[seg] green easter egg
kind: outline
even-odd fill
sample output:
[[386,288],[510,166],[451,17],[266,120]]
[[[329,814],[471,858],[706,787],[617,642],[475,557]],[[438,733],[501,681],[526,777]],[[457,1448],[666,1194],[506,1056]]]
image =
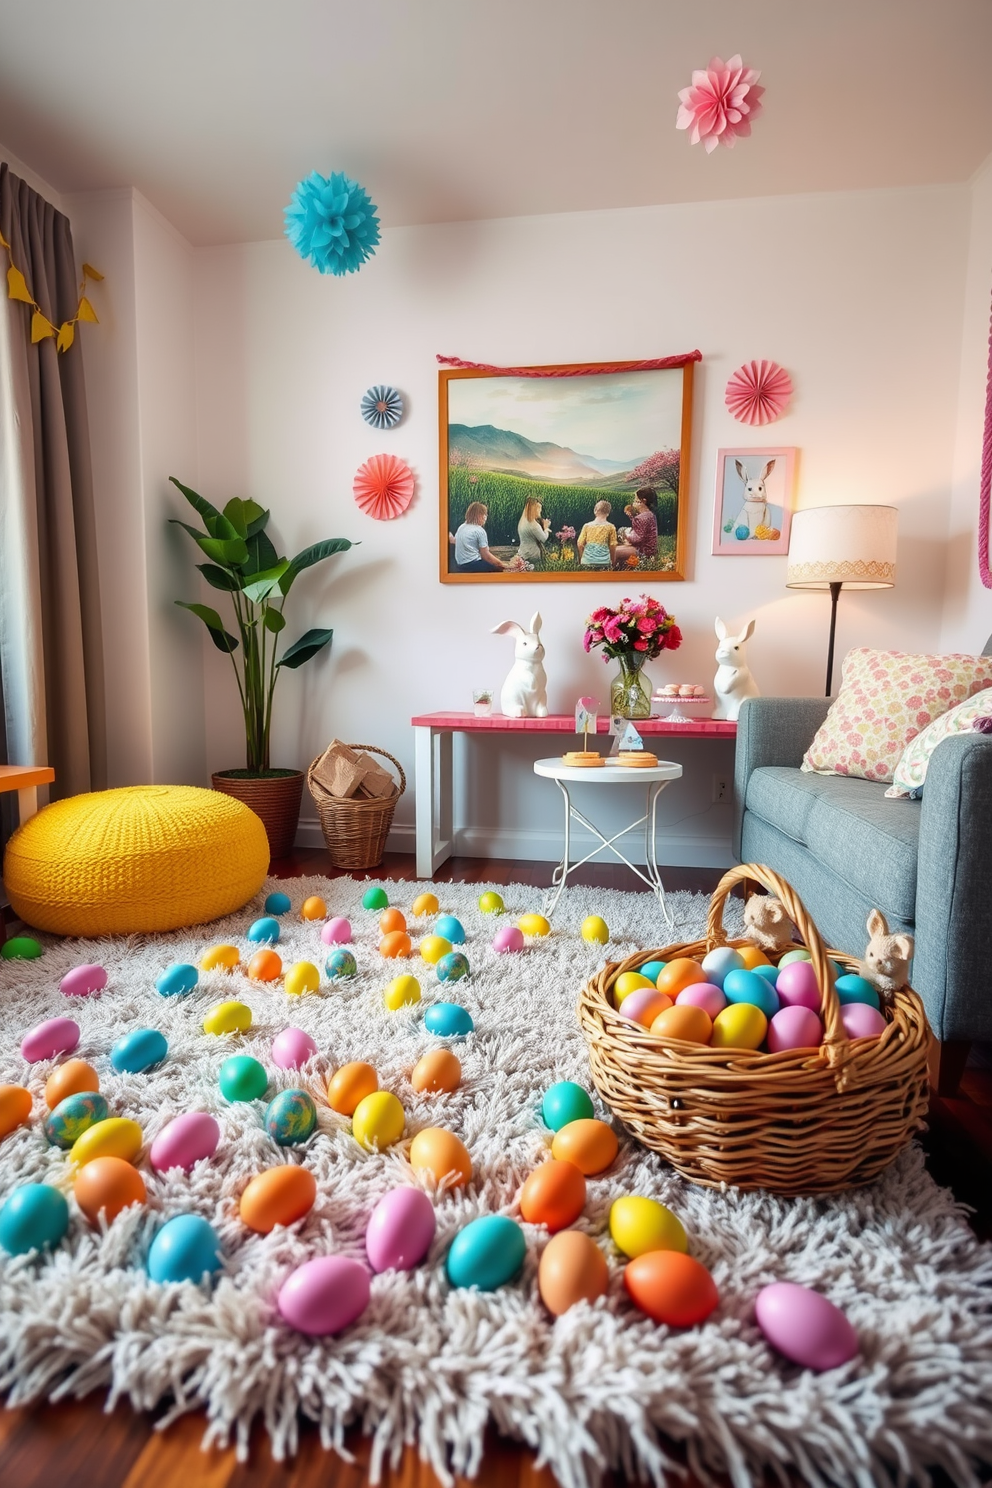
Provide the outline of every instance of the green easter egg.
[[218,1080],[222,1096],[229,1102],[251,1101],[263,1097],[266,1093],[268,1086],[268,1075],[262,1064],[250,1056],[240,1055],[230,1057],[222,1063],[219,1071]]
[[43,952],[41,945],[33,938],[28,936],[16,936],[6,941],[0,949],[0,957],[7,960],[16,959],[36,959],[42,956]]
[[382,910],[388,907],[389,902],[387,892],[380,886],[373,886],[368,889],[363,896],[362,903],[363,907],[368,910]]

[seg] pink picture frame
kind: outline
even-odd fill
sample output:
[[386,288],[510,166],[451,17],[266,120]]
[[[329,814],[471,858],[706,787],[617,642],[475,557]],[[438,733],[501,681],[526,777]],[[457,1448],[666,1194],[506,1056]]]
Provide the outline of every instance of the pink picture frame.
[[717,453],[712,554],[720,556],[770,556],[788,554],[792,511],[794,507],[797,451],[795,447],[720,448]]

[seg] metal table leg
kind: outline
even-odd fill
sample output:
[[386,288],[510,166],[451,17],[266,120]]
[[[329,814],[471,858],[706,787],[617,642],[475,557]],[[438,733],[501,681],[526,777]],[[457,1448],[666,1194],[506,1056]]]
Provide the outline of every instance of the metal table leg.
[[[608,839],[588,818],[573,805],[565,781],[555,780],[564,798],[565,813],[563,857],[552,873],[552,885],[545,896],[544,913],[548,919],[552,916],[569,877],[580,867],[607,849],[649,887],[655,895],[670,930],[674,928],[674,919],[668,906],[656,856],[657,844],[656,808],[659,796],[669,782],[659,781],[647,786],[646,813]],[[615,843],[643,824],[645,829],[645,872],[631,862]],[[571,822],[573,818],[586,828],[598,841],[598,845],[575,863],[570,862]]]

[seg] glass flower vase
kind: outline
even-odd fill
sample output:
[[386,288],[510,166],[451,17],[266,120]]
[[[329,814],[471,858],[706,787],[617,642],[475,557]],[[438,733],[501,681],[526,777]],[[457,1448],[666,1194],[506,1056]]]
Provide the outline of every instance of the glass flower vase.
[[610,690],[611,715],[633,720],[649,718],[651,713],[650,687],[643,675],[642,670],[646,657],[639,653],[620,654],[615,658],[619,667],[619,674],[612,679]]

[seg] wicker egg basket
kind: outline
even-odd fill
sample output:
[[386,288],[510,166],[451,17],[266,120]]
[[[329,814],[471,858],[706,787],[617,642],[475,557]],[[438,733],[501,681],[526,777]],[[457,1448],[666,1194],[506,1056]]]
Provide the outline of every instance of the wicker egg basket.
[[[879,1037],[849,1040],[843,1028],[830,958],[854,971],[856,959],[828,949],[794,889],[767,866],[750,864],[733,869],[723,877],[711,900],[705,939],[643,952],[607,966],[582,988],[578,1003],[579,1021],[588,1044],[593,1079],[602,1099],[639,1141],[662,1155],[682,1176],[701,1185],[764,1189],[787,1195],[828,1193],[867,1184],[886,1168],[923,1125],[928,1103],[927,1060],[931,1037],[921,1001],[909,987],[897,992],[884,1012],[889,1025]],[[612,988],[618,976],[651,960],[700,956],[719,946],[749,944],[743,940],[728,940],[722,925],[723,907],[732,888],[746,880],[756,881],[780,898],[810,953],[820,991],[825,1040],[818,1049],[775,1054],[714,1048],[654,1035],[621,1017],[613,1005]]]
[[308,786],[316,807],[324,839],[333,865],[341,869],[352,870],[376,867],[381,861],[396,805],[406,788],[406,777],[400,762],[391,754],[375,746],[354,743],[349,748],[379,755],[395,766],[399,779],[391,796],[360,799],[335,797],[315,778],[314,771],[321,757],[313,761],[308,772]]

